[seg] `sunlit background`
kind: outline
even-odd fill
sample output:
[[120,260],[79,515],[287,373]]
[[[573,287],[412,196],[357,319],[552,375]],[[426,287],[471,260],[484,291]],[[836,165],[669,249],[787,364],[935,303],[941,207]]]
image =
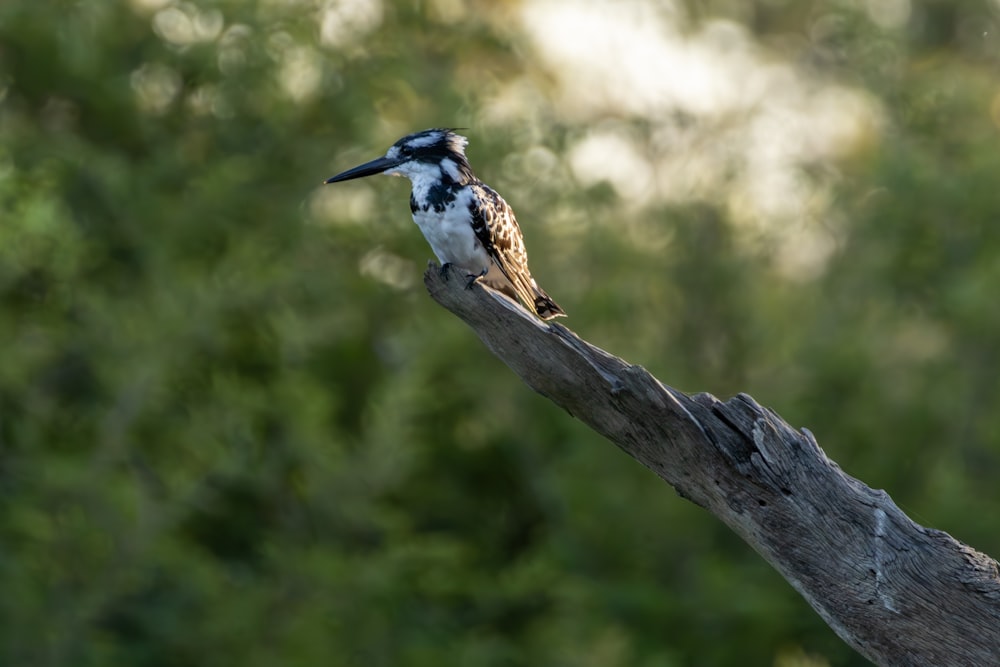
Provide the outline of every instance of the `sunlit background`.
[[845,471],[888,493],[911,517],[995,556],[1000,553],[1000,388],[1000,232],[1000,2],[927,0],[504,1],[266,0],[79,2],[4,0],[0,10],[0,664],[14,666],[113,665],[572,665],[825,667],[865,665],[783,580],[712,516],[686,502],[646,470],[519,382],[462,323],[428,299],[421,278],[431,252],[408,216],[406,181],[376,177],[321,188],[322,179],[383,153],[401,135],[434,126],[465,127],[472,166],[511,203],[523,228],[536,278],[569,314],[567,327],[682,390],[751,394],[795,425],[808,427]]

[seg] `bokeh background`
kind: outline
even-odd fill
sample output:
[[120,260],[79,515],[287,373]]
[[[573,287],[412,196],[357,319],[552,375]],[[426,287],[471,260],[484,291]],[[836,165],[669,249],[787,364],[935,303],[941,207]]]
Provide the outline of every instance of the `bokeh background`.
[[713,517],[678,497],[649,472],[520,383],[462,323],[429,300],[420,281],[430,250],[409,218],[405,181],[377,178],[320,188],[322,179],[381,153],[402,134],[432,126],[465,126],[473,167],[513,205],[525,231],[536,278],[566,310],[577,333],[685,391],[748,392],[795,425],[810,427],[833,460],[873,487],[886,489],[910,516],[994,555],[1000,554],[1000,230],[1000,3],[995,0],[630,0],[622,2],[535,0],[3,0],[0,16],[0,662],[4,666],[635,666],[762,665],[810,667],[864,665],[778,575]]

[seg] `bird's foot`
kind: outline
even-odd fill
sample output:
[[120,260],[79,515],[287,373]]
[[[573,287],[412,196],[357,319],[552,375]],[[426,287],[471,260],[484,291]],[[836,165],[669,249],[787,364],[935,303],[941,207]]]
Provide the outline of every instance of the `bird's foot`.
[[488,273],[488,267],[482,270],[479,274],[467,274],[468,281],[466,285],[466,289],[471,289],[475,282],[484,276]]
[[439,273],[440,277],[446,281],[448,280],[448,273],[451,267],[451,262],[445,262],[441,265]]

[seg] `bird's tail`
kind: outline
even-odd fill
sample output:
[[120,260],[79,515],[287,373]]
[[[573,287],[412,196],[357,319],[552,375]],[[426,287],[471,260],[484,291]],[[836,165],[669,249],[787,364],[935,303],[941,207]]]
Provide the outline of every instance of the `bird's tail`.
[[516,301],[520,301],[527,309],[531,309],[541,318],[545,320],[567,315],[564,310],[559,306],[539,287],[531,277],[518,274],[514,274],[514,280],[508,279],[506,274],[497,267],[494,274],[493,270],[481,279],[483,283],[505,294]]
[[534,293],[534,308],[537,315],[543,319],[547,320],[566,315],[565,311],[557,304],[540,288],[536,285],[532,285],[532,290]]

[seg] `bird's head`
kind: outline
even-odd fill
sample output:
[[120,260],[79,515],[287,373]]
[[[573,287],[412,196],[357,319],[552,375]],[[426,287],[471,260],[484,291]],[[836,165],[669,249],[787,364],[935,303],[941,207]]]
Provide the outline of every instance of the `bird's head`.
[[473,178],[471,168],[465,155],[466,138],[447,128],[433,128],[405,136],[390,147],[385,155],[331,177],[324,182],[328,184],[379,174],[406,176],[409,180],[431,179],[463,183]]

